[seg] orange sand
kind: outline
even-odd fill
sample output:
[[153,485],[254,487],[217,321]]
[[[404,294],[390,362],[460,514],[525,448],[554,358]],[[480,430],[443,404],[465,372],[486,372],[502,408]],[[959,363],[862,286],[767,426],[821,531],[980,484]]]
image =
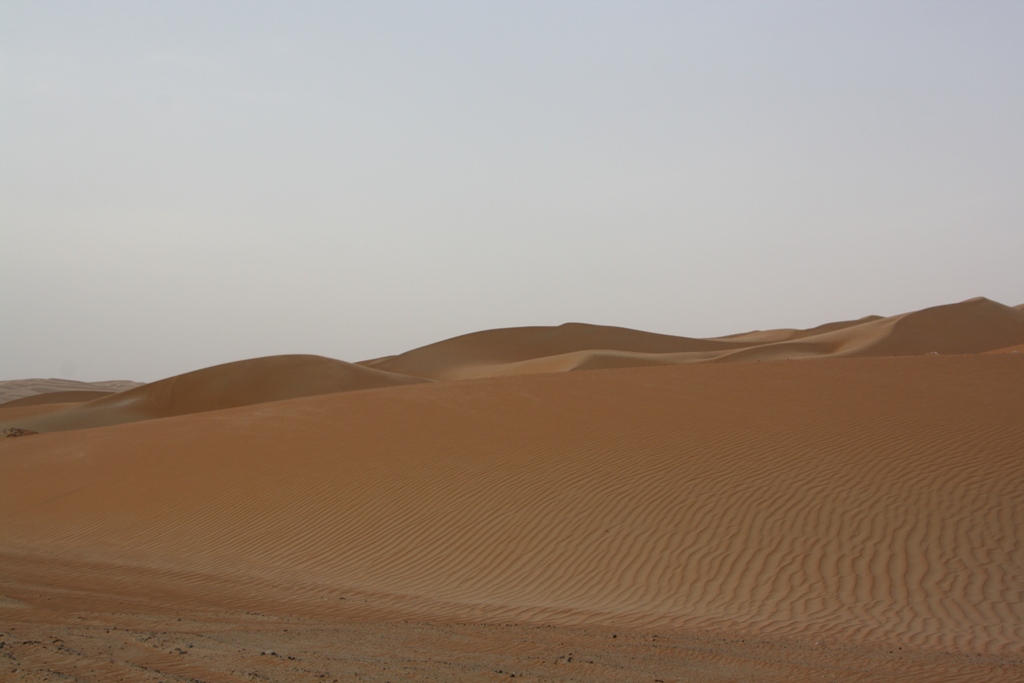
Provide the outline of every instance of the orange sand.
[[[0,440],[0,593],[0,617],[26,631],[89,640],[68,620],[45,611],[47,594],[97,623],[138,625],[174,607],[194,622],[192,634],[227,628],[263,633],[298,648],[280,629],[307,619],[307,644],[372,623],[355,649],[378,637],[423,654],[437,680],[484,680],[481,673],[447,671],[441,663],[462,645],[422,645],[447,624],[463,624],[460,638],[480,638],[546,680],[637,680],[647,649],[624,651],[621,667],[568,672],[532,661],[527,643],[548,642],[530,628],[555,628],[550,642],[597,648],[617,630],[641,641],[657,631],[676,644],[651,661],[665,668],[707,655],[700,670],[671,669],[679,680],[1018,680],[1024,666],[1024,355],[982,353],[1024,343],[1024,313],[984,299],[905,315],[844,323],[805,333],[781,330],[698,341],[581,325],[486,331],[360,366],[314,357],[277,357],[219,366],[78,405],[0,408],[0,427],[19,426],[50,433]],[[637,365],[648,355],[709,354],[704,361],[810,357],[802,362],[659,363],[593,372],[553,372],[595,366],[551,359],[596,352]],[[242,680],[240,654],[220,648],[220,658],[185,673],[204,680]],[[419,382],[411,376],[448,380],[487,372],[481,380]],[[256,610],[275,623],[250,624],[243,612]],[[370,680],[394,680],[391,659]],[[307,680],[282,672],[270,680]]]
[[1024,342],[1024,311],[981,298],[886,318],[871,316],[855,321],[828,324],[809,330],[781,330],[761,331],[713,339],[695,339],[652,334],[627,329],[577,324],[548,327],[514,328],[473,333],[390,357],[363,362],[371,368],[439,380],[605,368],[696,363],[839,357],[864,357],[980,353]]
[[[299,355],[286,355],[240,361],[195,371],[131,389],[39,418],[19,421],[18,426],[42,432],[112,425],[135,421],[182,415],[329,393],[422,383],[429,380],[394,374],[319,356]],[[0,425],[4,418],[0,412]]]

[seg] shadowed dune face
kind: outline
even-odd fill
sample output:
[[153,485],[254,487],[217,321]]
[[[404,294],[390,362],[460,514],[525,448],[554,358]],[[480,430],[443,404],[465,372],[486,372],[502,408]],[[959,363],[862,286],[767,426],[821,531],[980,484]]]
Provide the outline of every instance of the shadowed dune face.
[[127,577],[135,567],[197,572],[196,592],[252,577],[322,599],[354,590],[384,597],[404,613],[468,619],[721,628],[737,633],[810,635],[987,652],[1024,651],[1024,420],[1024,358],[1002,355],[833,360],[815,363],[739,363],[643,368],[402,386],[380,391],[334,394],[83,431],[39,435],[0,442],[0,545],[5,552],[106,563]]
[[253,359],[216,366],[169,378],[43,416],[19,420],[18,424],[9,424],[0,411],[0,425],[21,427],[43,432],[88,428],[142,420],[167,417],[330,393],[423,383],[425,379],[401,376],[332,359],[309,355],[287,355]]

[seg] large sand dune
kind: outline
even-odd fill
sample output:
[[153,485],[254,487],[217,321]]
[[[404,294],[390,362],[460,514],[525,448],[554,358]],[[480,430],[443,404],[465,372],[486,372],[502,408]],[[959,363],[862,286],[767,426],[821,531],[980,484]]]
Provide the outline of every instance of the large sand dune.
[[591,350],[611,350],[654,354],[688,352],[717,352],[741,348],[744,344],[727,340],[709,340],[663,335],[622,328],[570,323],[555,327],[532,327],[497,329],[473,333],[436,343],[395,356],[364,362],[367,366],[398,373],[440,379],[456,379],[492,375],[495,367],[541,358]]
[[[172,377],[35,418],[19,420],[17,426],[43,432],[86,428],[181,415],[322,394],[421,383],[428,380],[403,376],[319,356],[303,355],[286,355],[253,359],[216,366]],[[9,422],[0,409],[0,426],[15,426]]]
[[90,391],[117,392],[141,386],[139,382],[120,380],[93,382],[83,382],[74,380],[34,378],[30,379],[10,380],[0,381],[0,405],[11,401],[52,392],[77,391]]
[[82,403],[110,396],[118,392],[108,391],[72,390],[68,391],[51,391],[13,400],[0,405],[0,412],[10,408],[63,403]]
[[1024,312],[983,298],[885,318],[870,316],[858,320],[827,324],[808,330],[787,329],[751,332],[712,339],[698,339],[661,335],[620,328],[573,324],[551,327],[508,328],[464,335],[394,356],[362,362],[370,367],[404,374],[442,380],[608,368],[697,363],[795,359],[814,357],[888,356],[979,353],[1024,342]]
[[[336,624],[383,623],[411,654],[380,669],[375,680],[393,680],[424,652],[418,622],[541,625],[553,632],[487,631],[499,643],[515,634],[517,666],[538,666],[536,642],[589,644],[625,632],[677,634],[674,648],[655,654],[653,636],[631,636],[632,656],[680,665],[677,678],[645,677],[620,662],[563,676],[561,680],[765,680],[833,680],[1020,680],[1024,664],[1024,353],[1024,312],[982,298],[888,318],[871,317],[803,330],[767,330],[702,341],[585,325],[487,331],[359,365],[313,356],[278,356],[207,368],[83,403],[18,404],[0,408],[0,424],[44,433],[0,440],[0,639],[5,618],[54,640],[47,656],[22,636],[18,651],[50,672],[71,630],[45,631],[74,605],[90,605],[82,619],[123,625],[124,615],[184,614],[279,638],[301,617],[319,619],[302,643],[327,643]],[[132,634],[116,647],[133,651],[118,670],[103,653],[88,661],[92,677],[142,679],[139,661],[168,676],[237,682],[235,644],[217,645],[230,662],[215,670],[184,664],[183,652],[139,650]],[[480,680],[483,674],[445,668],[440,680]],[[564,653],[543,666],[552,680],[573,657]],[[105,635],[79,633],[83,649]],[[268,680],[306,680],[276,673],[263,667]]]
[[387,596],[410,611],[451,617],[721,628],[769,634],[805,634],[992,652],[1024,650],[1024,399],[1024,358],[994,356],[686,366],[445,383],[315,397],[106,428],[6,440],[0,459],[0,543],[7,551],[111,563],[118,566],[188,570],[221,581],[253,576],[336,599],[352,590]]

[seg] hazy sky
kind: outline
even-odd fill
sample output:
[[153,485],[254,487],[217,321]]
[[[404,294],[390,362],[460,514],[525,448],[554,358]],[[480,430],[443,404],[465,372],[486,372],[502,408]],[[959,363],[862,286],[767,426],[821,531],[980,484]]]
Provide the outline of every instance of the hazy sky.
[[0,378],[152,379],[223,362],[276,353],[317,353],[354,362],[485,328],[581,321],[699,337],[900,312],[977,296],[1024,304],[1024,2],[508,2],[61,2],[0,0]]

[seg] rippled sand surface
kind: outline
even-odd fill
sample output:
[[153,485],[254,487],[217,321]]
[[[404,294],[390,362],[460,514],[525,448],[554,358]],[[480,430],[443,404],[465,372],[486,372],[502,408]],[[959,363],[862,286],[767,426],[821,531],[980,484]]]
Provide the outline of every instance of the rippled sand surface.
[[[461,380],[434,376],[401,374],[383,358],[360,366],[302,356],[309,376],[287,372],[288,362],[249,362],[229,383],[222,365],[167,389],[157,383],[93,401],[0,409],[0,427],[18,422],[45,433],[0,442],[0,680],[193,680],[496,680],[514,675],[542,680],[1021,680],[1024,663],[1024,357],[1013,352],[1017,310],[982,300],[922,313],[934,346],[974,343],[973,353],[834,354],[794,360],[652,364],[588,372],[506,373]],[[875,318],[803,336],[808,339],[870,325],[874,347],[906,351],[921,340],[893,323],[883,335]],[[736,336],[771,340],[800,332],[773,331]],[[450,349],[433,348],[433,368],[453,359]],[[322,368],[332,368],[335,392],[324,393]],[[977,321],[994,310],[997,334]],[[465,367],[482,367],[468,351]]]

